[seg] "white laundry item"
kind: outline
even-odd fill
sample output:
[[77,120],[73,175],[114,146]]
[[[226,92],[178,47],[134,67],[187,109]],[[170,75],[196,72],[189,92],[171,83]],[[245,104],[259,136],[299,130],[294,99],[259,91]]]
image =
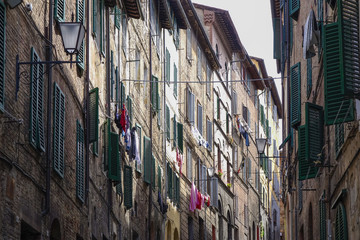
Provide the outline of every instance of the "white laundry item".
[[311,9],[304,26],[303,50],[303,55],[304,59],[307,59],[312,57],[316,55],[315,48],[314,50],[314,45],[318,46],[319,40],[319,31],[317,28],[317,24],[315,15],[313,10]]

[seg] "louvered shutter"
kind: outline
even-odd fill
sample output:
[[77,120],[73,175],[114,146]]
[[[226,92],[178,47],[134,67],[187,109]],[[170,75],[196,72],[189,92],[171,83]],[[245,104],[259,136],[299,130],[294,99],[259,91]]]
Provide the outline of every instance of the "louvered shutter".
[[207,141],[209,145],[209,149],[211,152],[212,148],[212,122],[208,120],[207,121]]
[[65,20],[65,0],[55,0],[54,5],[54,16],[57,21],[62,22]]
[[64,159],[64,151],[65,129],[65,96],[57,84],[55,82],[54,87],[54,107],[53,140],[53,167],[55,171],[62,177],[64,177],[64,166],[65,168]]
[[273,58],[279,60],[281,59],[281,50],[280,45],[281,47],[280,40],[280,36],[281,22],[280,18],[274,18],[272,19],[273,23]]
[[[141,125],[140,127],[137,123],[136,125],[136,130],[138,137],[138,141],[139,145],[138,147],[139,151],[139,155],[141,158],[142,151],[141,147],[142,145],[141,141],[142,137],[142,130]],[[135,168],[138,173],[141,173],[142,171],[142,164],[138,164],[136,160],[135,162]]]
[[166,68],[165,74],[165,78],[168,84],[170,83],[170,53],[168,49],[166,47],[166,57],[165,62],[166,60],[165,64]]
[[340,124],[336,124],[335,127],[335,151],[336,155],[338,155],[342,146],[344,142],[344,124],[342,123]]
[[191,28],[189,28],[187,29],[187,33],[186,37],[187,35],[186,46],[186,56],[188,60],[191,60],[192,56],[192,43],[191,45],[192,39],[192,35]]
[[315,167],[313,162],[307,160],[306,157],[306,144],[307,146],[306,139],[306,127],[307,126],[303,125],[298,128],[298,151],[299,171],[299,180],[304,180],[308,179],[313,178],[316,176],[317,172],[317,168]]
[[124,103],[125,105],[126,99],[125,86],[123,82],[121,82],[120,85],[120,93],[121,91],[120,96],[121,99],[120,100],[121,109],[123,106]]
[[300,0],[289,0],[289,11],[290,17],[294,19],[295,20],[297,20],[300,8]]
[[177,175],[176,177],[176,203],[179,208],[180,205],[180,179]]
[[129,117],[130,123],[130,128],[132,127],[133,119],[133,114],[132,103],[132,99],[129,95],[127,98],[127,112]]
[[76,151],[76,194],[79,199],[83,202],[84,202],[85,198],[85,171],[84,150],[84,131],[79,121],[77,120],[76,126],[77,124],[76,131],[77,137],[76,144],[77,142]]
[[4,110],[5,98],[5,67],[6,55],[5,51],[6,43],[5,45],[6,33],[6,8],[2,1],[1,3],[0,1],[0,111]]
[[119,80],[120,76],[119,78],[119,71],[117,66],[115,69],[115,97],[116,103],[119,103],[120,101],[120,95],[121,95],[119,91],[119,82],[120,84]]
[[178,139],[177,142],[179,149],[181,152],[182,154],[183,152],[183,124],[179,123],[177,123],[177,135]]
[[151,175],[151,180],[152,180],[151,182],[153,190],[155,190],[156,184],[156,169],[155,158],[152,154],[151,163],[151,170],[152,174]]
[[166,137],[169,142],[170,140],[170,124],[171,126],[170,117],[170,110],[167,104],[166,105],[165,109],[166,121]]
[[108,177],[114,181],[120,181],[120,175],[119,168],[120,170],[119,164],[120,166],[119,151],[119,138],[118,134],[111,132],[110,135],[111,140],[111,145],[109,163]]
[[159,164],[158,166],[158,171],[157,169],[158,175],[157,174],[158,180],[157,178],[158,181],[158,190],[160,193],[162,189],[161,178],[161,168]]
[[98,156],[98,147],[99,141],[95,141],[94,143],[93,141],[92,150],[94,155],[97,156]]
[[200,81],[202,80],[201,63],[202,56],[201,55],[201,50],[199,46],[197,48],[197,77]]
[[174,62],[174,80],[173,89],[173,93],[176,99],[177,95],[177,84],[178,72],[177,74],[178,70],[177,67]]
[[262,104],[260,108],[260,113],[261,123],[263,127],[265,126],[264,123],[265,125],[265,120],[264,107]]
[[320,224],[320,240],[326,240],[326,235],[327,237],[326,230],[326,205],[325,198],[325,194],[324,192],[319,202]]
[[154,76],[152,76],[152,97],[151,95],[152,99],[151,98],[152,107],[153,111],[157,111],[158,108],[157,103],[157,95],[158,97],[157,90],[157,78]]
[[217,119],[220,120],[220,99],[221,98],[217,97]]
[[173,170],[172,173],[172,200],[175,204],[176,202],[176,194],[177,190],[176,187],[177,189],[176,180],[176,174]]
[[299,125],[301,121],[301,67],[300,62],[291,67],[290,71],[291,83],[291,121],[292,127],[297,127],[298,123]]
[[322,160],[322,157],[321,157],[324,139],[323,126],[324,126],[323,121],[323,111],[322,107],[311,103],[307,102],[305,106],[306,122],[306,140],[305,138],[306,144],[306,159],[311,162]]
[[144,173],[144,181],[149,184],[150,184],[151,178],[151,149],[150,138],[144,136],[144,151],[143,155]]
[[198,125],[197,123],[198,130],[201,136],[203,133],[202,117],[202,107],[199,103],[198,105],[197,117],[197,121]]
[[170,165],[167,161],[167,181],[168,185],[167,192],[169,199],[172,199],[172,170]]
[[[76,21],[78,22],[82,22],[83,25],[85,21],[85,0],[77,0],[76,7]],[[85,54],[85,47],[84,49],[85,44],[85,40],[83,40],[80,49],[76,58],[76,60],[80,62],[81,63],[77,63],[77,67],[78,66],[82,69],[84,69],[85,65],[84,66]]]
[[124,207],[125,205],[126,209],[129,209],[133,207],[132,197],[133,191],[133,183],[132,168],[131,166],[125,165],[124,168]]
[[335,225],[335,240],[347,240],[348,238],[347,221],[345,208],[343,204],[341,203],[340,203],[337,208],[336,218]]
[[92,10],[93,8],[92,15],[92,27],[93,25],[92,31],[95,36],[96,36],[96,34],[97,28],[96,30],[97,22],[98,6],[98,1],[100,0],[92,0]]
[[202,193],[204,194],[208,191],[206,190],[207,184],[207,175],[206,173],[207,169],[205,165],[203,163],[201,166],[201,176],[202,182],[201,180],[202,189]]
[[226,133],[229,133],[229,115],[227,111],[226,114]]
[[118,29],[120,29],[121,15],[121,11],[118,6],[115,6],[115,13],[114,17],[115,27]]
[[99,89],[97,88],[95,88],[90,91],[89,96],[89,143],[92,143],[98,140],[98,136],[99,112]]
[[104,139],[104,147],[105,151],[104,156],[104,171],[107,171],[109,166],[108,167],[111,155],[111,145],[110,130],[111,128],[110,119],[107,119],[105,123],[104,124],[104,130],[103,128],[104,134],[103,133]]
[[187,116],[190,123],[193,124],[194,122],[194,96],[192,92],[191,92],[189,88],[187,91]]
[[353,101],[350,99],[344,99],[344,67],[343,62],[341,59],[343,52],[340,44],[342,41],[342,36],[339,22],[325,25],[323,38],[324,48],[324,67],[325,109],[325,125],[331,125],[354,120],[353,105]]
[[178,134],[177,131],[178,131],[177,126],[176,116],[174,114],[173,121],[173,146],[174,148],[177,147]]
[[[40,150],[44,152],[45,152],[45,141],[44,124],[43,117],[44,109],[43,111],[44,99],[44,81],[43,77],[44,73],[44,67],[41,63],[40,65],[38,65],[39,70],[38,71],[38,97],[37,99],[38,103],[38,107],[37,111],[38,111],[37,115],[38,127],[38,136],[37,145]],[[40,58],[39,61],[41,61]]]

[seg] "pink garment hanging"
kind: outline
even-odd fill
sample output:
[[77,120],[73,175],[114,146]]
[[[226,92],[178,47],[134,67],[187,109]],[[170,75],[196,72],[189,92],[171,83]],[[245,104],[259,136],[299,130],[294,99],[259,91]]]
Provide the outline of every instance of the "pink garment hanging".
[[194,211],[196,208],[197,191],[197,190],[195,186],[194,181],[192,184],[190,196],[190,201],[189,210],[193,212],[194,212]]
[[182,176],[182,163],[183,165],[182,155],[178,149],[177,147],[176,150],[176,155],[177,163],[179,167],[180,176]]

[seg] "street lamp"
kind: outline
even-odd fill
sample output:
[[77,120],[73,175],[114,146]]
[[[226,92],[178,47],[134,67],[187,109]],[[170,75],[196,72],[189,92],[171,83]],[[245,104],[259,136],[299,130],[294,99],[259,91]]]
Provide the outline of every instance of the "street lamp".
[[210,167],[209,169],[208,167],[208,174],[210,178],[214,176],[214,167]]
[[263,154],[264,152],[267,140],[266,138],[257,138],[256,141],[257,152],[260,154]]

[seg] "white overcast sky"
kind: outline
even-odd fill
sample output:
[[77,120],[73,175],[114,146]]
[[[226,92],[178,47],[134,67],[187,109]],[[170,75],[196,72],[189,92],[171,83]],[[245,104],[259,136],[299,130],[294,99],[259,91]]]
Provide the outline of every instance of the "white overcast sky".
[[[274,77],[280,77],[276,70],[276,62],[273,58],[273,35],[272,20],[270,4],[270,0],[193,0],[193,2],[218,8],[228,10],[233,22],[236,27],[239,37],[242,43],[250,56],[258,57],[264,59],[268,75]],[[281,98],[281,93],[279,88],[281,85],[280,79],[274,79],[278,88],[279,97]]]

